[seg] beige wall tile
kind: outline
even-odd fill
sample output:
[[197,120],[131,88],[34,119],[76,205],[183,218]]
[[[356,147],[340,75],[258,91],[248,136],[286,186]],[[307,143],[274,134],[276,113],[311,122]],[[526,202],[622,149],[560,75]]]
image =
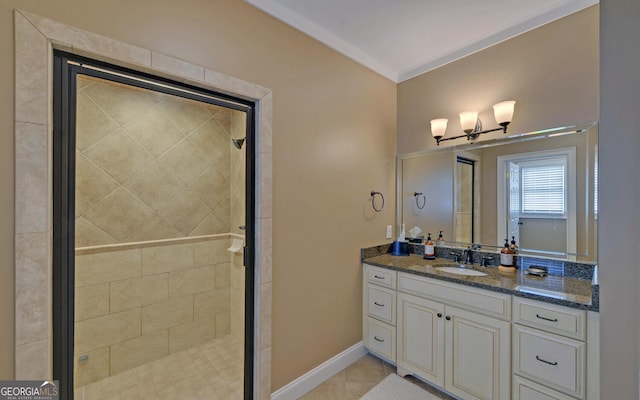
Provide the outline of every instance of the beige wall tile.
[[[224,156],[228,156],[230,149],[229,144],[231,140],[228,130],[221,126],[215,118],[212,118],[205,124],[201,126],[188,136],[189,140],[202,151],[203,154],[211,161],[215,163]],[[228,163],[226,163],[226,168],[228,168]]]
[[16,346],[15,361],[15,379],[20,380],[48,380],[52,379],[51,357],[50,356],[52,350],[50,339],[45,339]]
[[187,324],[180,325],[169,329],[169,352],[173,353],[177,351],[188,349],[210,340],[214,339],[216,335],[215,330],[215,323],[214,318],[203,318]]
[[48,106],[48,85],[47,70],[48,50],[47,39],[28,21],[21,15],[15,14],[15,66],[15,82],[16,86],[15,95],[15,117],[17,121],[44,124],[48,122],[47,114]]
[[[87,94],[80,92],[77,99],[76,137],[76,148],[82,151],[94,144],[119,128],[119,124],[99,107]],[[87,78],[83,79],[79,77],[79,81],[87,81]],[[89,81],[94,83],[96,81]]]
[[134,308],[167,300],[169,291],[169,274],[165,274],[153,275],[113,282],[110,285],[110,312],[116,312]]
[[48,253],[49,243],[49,235],[45,233],[18,234],[15,245],[16,261],[15,281],[18,287],[16,291],[16,313],[15,317],[16,327],[16,344],[20,345],[50,338],[49,327],[51,316],[51,301],[48,290],[49,282],[49,257]]
[[76,287],[85,286],[137,277],[141,276],[141,249],[131,249],[129,250],[123,250],[92,254],[82,255],[75,257],[75,273]]
[[142,333],[145,335],[150,333],[179,325],[184,324],[193,320],[193,296],[186,296],[142,307]]
[[213,117],[210,110],[201,103],[180,99],[174,98],[162,102],[159,106],[164,114],[168,116],[180,129],[183,134],[187,135]]
[[42,155],[48,154],[48,133],[46,125],[16,122],[15,127],[15,150],[16,154],[15,175],[16,197],[15,209],[16,221],[16,233],[44,232],[49,229],[49,221],[48,214],[50,194],[49,189],[48,158]]
[[272,218],[264,218],[257,221],[259,226],[258,229],[259,234],[257,239],[258,253],[257,255],[260,280],[261,283],[272,282]]
[[255,99],[260,99],[267,94],[270,93],[270,90],[258,85],[247,82],[215,71],[210,69],[205,69],[205,81],[218,88],[223,88],[225,92],[229,91],[238,95],[245,96]]
[[74,387],[84,386],[88,384],[105,378],[109,376],[110,360],[110,347],[105,347],[91,352],[84,353],[89,357],[86,363],[80,363],[78,360],[81,354],[76,354],[74,358]]
[[160,53],[152,52],[152,67],[176,75],[199,81],[204,81],[204,67],[198,66]]
[[231,330],[231,320],[230,322],[231,315],[230,311],[220,313],[216,314],[215,319],[215,324],[216,334],[215,332],[216,337],[221,337],[230,334]]
[[183,140],[162,156],[158,161],[169,170],[186,185],[190,183],[202,173],[208,167],[208,160],[196,146],[187,140]]
[[105,283],[101,284],[79,287],[75,288],[75,302],[74,317],[75,321],[79,321],[109,314],[109,303],[110,299],[109,288],[109,283]]
[[215,288],[224,288],[230,286],[230,272],[231,262],[219,264],[215,265]]
[[264,349],[271,346],[272,336],[272,282],[264,283],[260,285],[259,313],[260,317],[259,335],[260,349]]
[[261,219],[266,218],[271,218],[273,205],[272,200],[272,155],[269,153],[259,153],[258,158],[258,172],[257,170],[258,178],[260,202],[257,211],[257,217]]
[[271,378],[272,348],[268,347],[259,351],[259,361],[257,381],[258,383],[258,400],[267,400],[271,399]]
[[137,337],[141,336],[141,327],[140,308],[126,311],[77,322],[75,325],[75,351],[78,354],[125,341]]
[[81,215],[102,200],[108,195],[118,188],[118,183],[101,169],[87,159],[85,156],[76,151],[76,212]]
[[150,247],[142,249],[142,272],[144,276],[148,275],[174,271],[183,269],[193,267],[194,263],[193,248],[193,244],[182,244],[162,246]]
[[230,245],[229,237],[223,237],[217,238],[210,240],[194,243],[194,258],[195,266],[212,265],[230,261],[230,253],[226,250]]
[[190,189],[205,203],[211,208],[213,209],[219,206],[224,201],[229,199],[230,193],[230,182],[215,166],[211,166],[205,171],[189,185]]
[[169,347],[169,341],[168,330],[162,330],[157,332],[141,336],[141,337],[117,344],[111,346],[111,367],[110,371],[112,375],[116,374],[161,358],[168,355]]
[[216,287],[217,281],[216,266],[206,266],[204,267],[191,268],[179,271],[176,271],[169,273],[169,294],[170,298],[175,298],[193,294],[212,290]]
[[131,235],[127,238],[127,242],[139,242],[178,238],[183,236],[179,231],[174,228],[161,216],[156,215],[148,220]]
[[117,240],[112,237],[90,222],[83,217],[76,217],[75,236],[75,244],[76,248],[113,244],[117,244]]
[[259,153],[272,153],[272,123],[273,101],[273,95],[271,91],[268,91],[260,100],[261,113],[266,117],[260,119],[260,131],[258,147]]
[[161,105],[158,105],[139,117],[127,124],[124,128],[134,139],[140,143],[156,157],[160,156],[184,138],[183,134],[173,121],[166,116]]
[[184,189],[184,185],[166,169],[158,163],[154,161],[128,182],[125,186],[131,193],[155,211],[159,211]]
[[194,297],[194,319],[209,318],[213,318],[217,313],[225,312],[230,310],[230,290],[227,286],[227,288],[216,289],[202,293],[196,294]]
[[224,221],[216,216],[212,211],[188,236],[203,236],[208,235],[221,234],[225,233],[229,231],[229,223]]
[[122,242],[133,233],[147,220],[153,216],[153,211],[140,200],[125,189],[121,187],[109,195],[103,200],[84,214],[86,219],[114,238]]
[[171,200],[167,205],[160,213],[164,219],[185,236],[189,235],[211,212],[211,209],[194,194],[190,189],[186,188],[184,191]]

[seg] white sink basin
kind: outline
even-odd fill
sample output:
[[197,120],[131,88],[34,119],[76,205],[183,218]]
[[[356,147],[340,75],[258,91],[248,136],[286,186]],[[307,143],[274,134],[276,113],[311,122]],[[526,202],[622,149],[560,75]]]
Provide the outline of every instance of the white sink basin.
[[473,276],[483,276],[487,275],[486,273],[479,271],[471,269],[456,267],[436,267],[435,269],[443,272],[460,275]]

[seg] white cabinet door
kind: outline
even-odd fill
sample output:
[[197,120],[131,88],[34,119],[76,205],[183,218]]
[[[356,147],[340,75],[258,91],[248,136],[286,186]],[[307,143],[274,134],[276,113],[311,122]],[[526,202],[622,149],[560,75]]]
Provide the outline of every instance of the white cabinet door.
[[465,399],[500,400],[508,400],[510,396],[511,373],[510,368],[510,352],[511,348],[510,331],[510,323],[453,307],[447,306],[445,310],[445,335],[446,339],[445,354],[446,376],[445,389],[455,395]]
[[397,343],[397,360],[399,375],[404,371],[418,375],[440,386],[444,386],[444,308],[443,304],[403,293],[398,293],[397,302],[398,306],[397,311],[398,332]]

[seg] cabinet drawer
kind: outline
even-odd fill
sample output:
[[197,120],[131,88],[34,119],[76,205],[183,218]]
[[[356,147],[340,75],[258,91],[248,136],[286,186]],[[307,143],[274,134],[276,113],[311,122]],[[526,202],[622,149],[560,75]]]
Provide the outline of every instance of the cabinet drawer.
[[367,314],[370,316],[391,324],[396,325],[395,296],[396,296],[395,291],[369,284],[367,287]]
[[366,268],[365,271],[367,282],[382,286],[387,287],[391,289],[396,289],[396,278],[397,274],[396,271],[390,270],[369,265],[365,265]]
[[513,383],[513,393],[512,400],[574,400],[573,398],[538,384],[517,376],[514,376]]
[[570,395],[583,398],[585,393],[585,343],[514,324],[513,329],[513,372],[519,375]]
[[495,292],[423,277],[411,274],[400,273],[398,277],[398,290],[409,293],[466,308],[466,309],[502,319],[511,319],[511,296],[503,293],[499,293]]
[[396,328],[384,323],[370,317],[366,317],[365,322],[364,331],[365,345],[369,350],[382,356],[395,363],[396,361]]
[[586,311],[550,304],[535,301],[514,296],[513,301],[513,322],[525,325],[581,340],[585,340],[586,324]]

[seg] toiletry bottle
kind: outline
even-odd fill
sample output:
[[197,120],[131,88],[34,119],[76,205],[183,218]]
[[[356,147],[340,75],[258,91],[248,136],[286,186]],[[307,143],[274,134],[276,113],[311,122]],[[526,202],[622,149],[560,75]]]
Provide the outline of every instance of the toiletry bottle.
[[505,243],[503,248],[500,253],[500,263],[499,268],[498,266],[499,271],[506,272],[514,272],[515,270],[513,263],[513,254],[509,246],[508,239],[505,239]]
[[512,240],[510,245],[509,247],[512,252],[514,256],[518,253],[517,252],[518,247],[515,240],[515,236],[512,236]]
[[435,255],[434,244],[431,239],[431,235],[429,232],[425,243],[424,252],[424,258],[429,259],[433,259]]
[[510,245],[509,247],[512,253],[513,259],[513,266],[516,267],[517,263],[517,253],[518,247],[515,240],[515,236],[512,236],[512,240]]
[[439,232],[439,235],[436,242],[437,246],[442,246],[444,245],[443,232],[441,229]]

